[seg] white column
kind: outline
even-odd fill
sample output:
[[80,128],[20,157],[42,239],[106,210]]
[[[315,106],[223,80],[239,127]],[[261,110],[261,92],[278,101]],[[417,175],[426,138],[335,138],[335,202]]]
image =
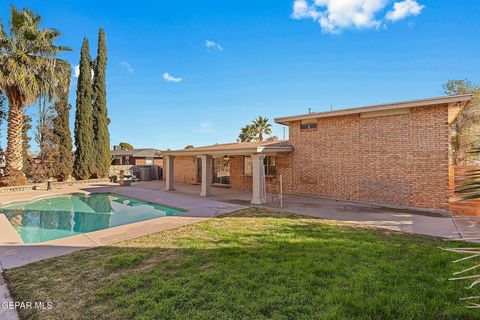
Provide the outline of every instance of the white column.
[[201,156],[202,166],[202,172],[201,191],[200,196],[206,197],[211,195],[212,170],[211,165],[212,161],[212,157],[207,155],[203,155]]
[[252,160],[252,168],[253,188],[252,192],[253,192],[251,204],[258,205],[264,205],[266,202],[264,191],[264,181],[265,183],[264,174],[264,163],[265,155],[260,154],[256,154],[251,156]]
[[168,156],[165,156],[166,161],[165,164],[165,178],[166,176],[165,183],[165,191],[174,191],[174,156],[166,155]]

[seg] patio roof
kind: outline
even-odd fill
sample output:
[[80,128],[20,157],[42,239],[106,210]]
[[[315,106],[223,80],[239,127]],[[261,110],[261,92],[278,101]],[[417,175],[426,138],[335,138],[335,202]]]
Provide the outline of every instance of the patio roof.
[[463,94],[461,95],[456,95],[433,98],[406,101],[384,104],[365,106],[332,111],[320,112],[275,118],[274,121],[277,123],[287,125],[292,121],[313,119],[326,117],[330,117],[362,113],[380,111],[391,110],[415,107],[423,107],[437,105],[456,103],[461,103],[463,108],[472,98],[472,94]]
[[164,151],[162,155],[183,156],[217,155],[239,155],[260,154],[282,152],[289,152],[293,151],[293,147],[289,144],[288,140],[279,140],[275,141],[265,141],[243,142],[223,144],[219,144],[208,146],[197,147],[171,151]]

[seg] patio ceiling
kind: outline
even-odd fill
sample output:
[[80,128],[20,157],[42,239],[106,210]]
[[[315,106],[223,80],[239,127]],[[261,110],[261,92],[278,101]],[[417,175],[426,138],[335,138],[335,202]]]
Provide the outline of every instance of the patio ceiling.
[[288,140],[279,140],[277,141],[270,141],[260,142],[256,141],[252,142],[244,142],[224,144],[219,144],[208,146],[199,147],[163,152],[163,156],[194,156],[209,155],[213,156],[234,155],[241,155],[262,154],[284,152],[292,152],[294,147],[289,144]]

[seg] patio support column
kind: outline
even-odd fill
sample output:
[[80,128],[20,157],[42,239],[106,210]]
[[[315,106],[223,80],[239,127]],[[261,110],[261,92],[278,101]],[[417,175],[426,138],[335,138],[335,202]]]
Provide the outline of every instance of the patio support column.
[[166,159],[165,166],[166,166],[165,171],[165,191],[174,191],[174,156],[168,155],[166,155],[165,158]]
[[200,196],[206,197],[211,195],[212,170],[211,168],[212,160],[212,156],[207,155],[203,155],[201,156],[202,166],[202,174],[201,191]]
[[252,167],[253,189],[253,193],[252,197],[251,204],[258,205],[264,205],[266,202],[264,190],[264,181],[265,183],[264,174],[264,163],[265,155],[261,154],[255,154],[251,156],[252,160]]

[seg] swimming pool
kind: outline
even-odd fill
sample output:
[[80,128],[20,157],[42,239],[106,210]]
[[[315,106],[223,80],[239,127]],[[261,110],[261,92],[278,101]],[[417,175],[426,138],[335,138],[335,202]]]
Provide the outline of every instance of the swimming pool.
[[104,193],[91,195],[77,194],[72,194],[1,206],[0,210],[7,218],[25,243],[36,243],[114,227],[161,217],[181,214],[184,210],[177,209],[165,206],[137,200],[115,194]]

